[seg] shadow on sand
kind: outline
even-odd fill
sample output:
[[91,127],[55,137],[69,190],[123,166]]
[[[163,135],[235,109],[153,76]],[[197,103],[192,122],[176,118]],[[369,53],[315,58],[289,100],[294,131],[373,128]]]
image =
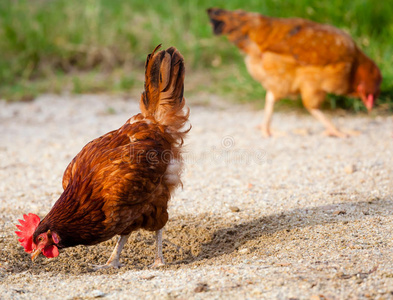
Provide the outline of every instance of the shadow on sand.
[[[238,224],[227,224],[227,226],[212,232],[210,241],[201,244],[201,248],[198,255],[194,256],[189,253],[185,259],[174,263],[191,263],[206,259],[211,259],[226,254],[230,254],[238,249],[247,242],[251,240],[255,240],[265,235],[270,235],[283,230],[289,231],[301,228],[340,222],[344,224],[377,216],[389,216],[393,214],[393,203],[392,198],[384,200],[380,199],[371,201],[355,202],[345,202],[329,205],[290,210],[279,214],[274,214]],[[218,223],[226,222],[222,218]],[[204,224],[199,225],[204,227]]]
[[[191,215],[185,215],[174,217],[168,222],[164,236],[168,242],[164,244],[164,255],[167,261],[167,268],[176,268],[193,263],[202,264],[204,260],[210,260],[236,251],[249,241],[256,240],[256,248],[263,248],[266,241],[262,238],[284,230],[291,232],[297,229],[335,223],[344,224],[359,221],[378,216],[389,216],[393,214],[393,198],[358,202],[344,202],[328,205],[290,210],[282,213],[269,215],[241,222],[222,217],[218,217],[212,214]],[[1,255],[1,260],[10,266],[8,275],[26,271],[33,274],[40,274],[44,272],[49,272],[69,274],[79,274],[89,272],[89,264],[104,264],[113,249],[116,239],[111,240],[92,247],[80,246],[63,250],[57,258],[49,260],[43,257],[35,263],[31,263],[30,259],[17,242],[16,236],[12,235],[0,241]],[[152,232],[138,231],[132,235],[121,255],[121,260],[124,265],[121,269],[109,269],[91,273],[92,274],[116,274],[131,270],[137,270],[146,269],[153,261],[155,245]],[[241,212],[237,215],[241,216]]]

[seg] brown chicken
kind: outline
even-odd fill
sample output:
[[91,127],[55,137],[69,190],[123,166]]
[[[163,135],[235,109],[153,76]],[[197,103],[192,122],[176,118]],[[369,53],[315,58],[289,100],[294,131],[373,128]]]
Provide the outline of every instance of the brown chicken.
[[344,133],[340,132],[322,112],[319,108],[327,93],[360,97],[370,112],[378,95],[382,79],[380,71],[374,62],[365,55],[357,46],[350,36],[335,27],[316,23],[308,20],[297,18],[290,18],[286,19],[267,17],[256,13],[250,13],[239,10],[235,11],[228,11],[216,8],[209,8],[208,13],[215,35],[224,35],[246,54],[245,62],[249,72],[254,79],[260,82],[267,91],[265,105],[265,113],[262,131],[265,136],[271,136],[270,124],[275,102],[285,97],[301,96],[303,104],[310,113],[326,127],[326,133],[333,136],[344,137]]
[[140,101],[141,112],[130,119],[117,130],[112,131],[88,143],[71,162],[65,171],[63,178],[63,193],[43,220],[34,214],[24,215],[24,220],[19,220],[21,224],[16,226],[21,230],[16,232],[22,245],[33,260],[41,253],[47,257],[56,257],[59,253],[58,249],[80,245],[93,245],[107,240],[116,235],[120,235],[118,242],[106,265],[98,267],[120,267],[119,259],[121,251],[132,231],[143,229],[156,232],[156,256],[154,266],[159,266],[165,263],[162,253],[162,230],[168,219],[167,205],[173,191],[181,184],[180,177],[182,169],[181,149],[185,135],[189,130],[183,129],[189,115],[189,110],[185,108],[185,102],[183,97],[185,68],[182,55],[173,47],[157,52],[159,46],[147,57],[145,75],[145,88]]

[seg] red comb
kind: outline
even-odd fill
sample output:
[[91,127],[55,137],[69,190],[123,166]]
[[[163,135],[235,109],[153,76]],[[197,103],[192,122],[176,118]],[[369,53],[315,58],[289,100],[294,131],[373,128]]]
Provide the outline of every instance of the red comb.
[[19,221],[21,225],[16,225],[16,227],[21,231],[15,231],[15,232],[20,238],[18,240],[24,248],[27,253],[31,253],[34,247],[33,246],[33,234],[38,226],[40,222],[40,218],[37,215],[30,213],[28,215],[24,214],[24,220],[21,219],[17,221]]

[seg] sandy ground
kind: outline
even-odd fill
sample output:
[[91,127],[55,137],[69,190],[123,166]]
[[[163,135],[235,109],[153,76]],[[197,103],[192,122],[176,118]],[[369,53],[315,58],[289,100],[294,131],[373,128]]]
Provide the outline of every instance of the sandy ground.
[[34,265],[18,243],[14,225],[23,213],[33,212],[43,218],[60,195],[62,173],[73,156],[90,140],[122,125],[129,117],[138,112],[137,101],[100,96],[61,97],[46,95],[30,103],[0,104],[0,299],[89,299],[101,297],[106,299],[203,298],[328,299],[393,299],[393,117],[333,116],[334,122],[342,128],[363,133],[347,139],[328,138],[321,135],[322,127],[308,115],[284,112],[274,114],[273,127],[287,135],[264,140],[255,126],[262,120],[262,112],[251,110],[244,106],[224,106],[211,99],[212,106],[191,105],[191,122],[193,127],[186,142],[186,168],[183,176],[184,188],[176,193],[170,203],[170,219],[164,233],[164,254],[168,265],[158,270],[149,270],[148,265],[153,262],[154,238],[151,233],[140,231],[133,234],[123,250],[121,261],[125,266],[120,269],[92,272],[90,265],[105,263],[115,243],[115,239],[90,247],[80,246],[62,251],[57,259],[38,258]]

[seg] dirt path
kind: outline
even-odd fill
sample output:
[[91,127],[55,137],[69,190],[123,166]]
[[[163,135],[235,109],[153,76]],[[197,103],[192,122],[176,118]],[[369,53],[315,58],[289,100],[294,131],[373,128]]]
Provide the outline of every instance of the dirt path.
[[193,127],[187,140],[186,167],[183,178],[184,186],[171,201],[170,220],[166,226],[164,252],[168,265],[161,270],[150,270],[147,266],[153,262],[154,239],[152,234],[143,231],[133,234],[123,252],[121,261],[126,265],[119,270],[90,271],[89,264],[104,263],[112,251],[115,239],[92,247],[78,247],[62,251],[57,259],[39,259],[33,265],[18,243],[14,225],[23,213],[33,212],[43,217],[60,195],[62,173],[71,159],[88,141],[119,126],[138,110],[137,102],[98,96],[63,97],[43,96],[33,102],[10,104],[0,103],[0,299],[83,299],[101,297],[106,299],[155,298],[207,298],[324,299],[393,299],[393,118],[356,116],[334,117],[334,122],[341,128],[362,131],[361,135],[344,140],[323,137],[321,127],[311,116],[276,112],[272,126],[288,135],[264,140],[255,128],[262,118],[262,112],[249,110],[245,107],[192,106],[191,122]]

